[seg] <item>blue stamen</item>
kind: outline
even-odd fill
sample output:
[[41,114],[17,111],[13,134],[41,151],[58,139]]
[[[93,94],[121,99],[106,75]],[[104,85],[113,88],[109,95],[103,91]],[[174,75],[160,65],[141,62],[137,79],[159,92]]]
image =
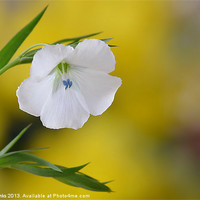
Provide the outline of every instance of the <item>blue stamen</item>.
[[70,89],[72,85],[72,81],[70,81],[70,79],[65,80],[67,81],[63,80],[63,84],[65,87],[66,90],[68,87],[68,85]]
[[71,81],[68,79],[67,79],[69,87],[69,89],[72,85],[72,81]]
[[63,79],[63,83],[65,87],[66,90],[68,87],[68,83],[64,80]]

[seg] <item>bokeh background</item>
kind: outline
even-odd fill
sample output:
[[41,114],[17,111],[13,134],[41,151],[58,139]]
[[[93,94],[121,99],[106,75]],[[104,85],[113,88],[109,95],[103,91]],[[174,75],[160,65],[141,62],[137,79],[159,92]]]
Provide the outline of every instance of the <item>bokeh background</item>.
[[40,120],[19,110],[16,95],[16,90],[23,80],[29,76],[30,65],[22,65],[9,70],[0,77],[0,148],[7,144],[23,128],[32,121],[33,125],[31,128],[16,146],[15,149],[50,147],[50,149],[38,152],[35,154],[54,163],[70,167],[77,166],[88,162],[92,162],[82,171],[102,181],[115,180],[108,185],[116,192],[110,193],[99,193],[71,187],[51,179],[35,176],[24,172],[4,169],[0,171],[0,193],[32,193],[89,194],[91,199],[168,199],[172,198],[185,199],[200,198],[200,60],[200,1],[194,1],[66,1],[44,1],[0,0],[0,49],[17,32],[48,4],[48,9],[42,19],[17,52],[15,56],[31,45],[42,42],[50,43],[63,38],[72,37],[102,31],[104,32],[95,38],[105,38],[114,37],[109,43],[120,45],[112,49],[117,60],[116,69],[111,75],[122,77],[123,83],[117,93],[112,105],[103,115],[96,117],[91,116],[85,126],[77,131],[69,129],[52,130],[42,127]]

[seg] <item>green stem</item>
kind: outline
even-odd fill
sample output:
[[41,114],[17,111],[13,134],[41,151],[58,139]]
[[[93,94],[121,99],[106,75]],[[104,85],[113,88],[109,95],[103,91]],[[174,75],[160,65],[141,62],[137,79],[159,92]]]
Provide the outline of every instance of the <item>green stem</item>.
[[13,61],[10,62],[1,69],[0,70],[0,76],[2,74],[10,68],[14,66],[19,64],[20,60],[20,57],[15,58]]
[[39,46],[45,46],[49,44],[46,43],[40,43],[33,45],[28,48],[22,52],[19,56],[20,58],[26,53],[33,48]]
[[33,45],[28,48],[25,50],[17,57],[13,60],[7,64],[2,68],[0,70],[0,75],[2,74],[10,68],[19,64],[21,64],[21,60],[24,55],[25,54],[30,50],[35,47],[40,46],[45,46],[49,44],[45,43],[39,43],[34,45]]

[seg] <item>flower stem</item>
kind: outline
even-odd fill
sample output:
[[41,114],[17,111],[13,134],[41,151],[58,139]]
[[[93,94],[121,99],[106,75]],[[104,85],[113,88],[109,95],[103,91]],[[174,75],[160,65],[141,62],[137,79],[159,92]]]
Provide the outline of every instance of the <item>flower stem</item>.
[[49,44],[46,43],[40,43],[33,45],[28,48],[22,52],[19,56],[20,58],[26,53],[33,48],[39,46],[45,46]]
[[19,64],[20,60],[20,57],[15,58],[13,61],[10,62],[1,69],[0,70],[0,75],[4,73],[5,71],[14,66]]
[[39,43],[34,45],[33,45],[29,47],[25,50],[17,57],[13,60],[7,64],[2,68],[0,70],[0,75],[2,74],[10,68],[17,65],[21,63],[21,58],[30,50],[35,47],[40,46],[45,46],[49,44],[45,43]]

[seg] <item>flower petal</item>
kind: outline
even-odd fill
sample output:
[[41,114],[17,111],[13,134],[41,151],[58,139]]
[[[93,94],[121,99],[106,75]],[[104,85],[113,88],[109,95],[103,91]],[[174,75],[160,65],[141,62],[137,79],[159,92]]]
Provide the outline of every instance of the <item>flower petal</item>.
[[47,98],[50,94],[52,90],[53,78],[54,80],[53,76],[49,76],[44,79],[40,81],[36,81],[30,77],[24,80],[23,82],[18,89],[16,93],[17,95],[20,109],[30,114],[35,116],[39,116],[43,106]]
[[70,70],[70,76],[74,78],[79,86],[80,90],[84,97],[88,107],[91,114],[96,116],[102,114],[112,103],[114,99],[115,94],[118,88],[120,87],[121,83],[121,79],[117,77],[112,76],[103,72],[98,71],[89,69],[90,68],[84,68],[76,67]]
[[73,84],[71,88],[66,89],[61,80],[59,84],[58,89],[49,97],[42,110],[41,115],[41,120],[44,126],[55,129],[64,128],[70,128],[77,129],[82,127],[84,123],[88,120],[90,113],[89,115],[88,109],[84,101],[85,101],[80,92],[73,87]]
[[114,55],[113,54],[108,45],[104,42],[100,40],[96,39],[85,39],[85,40],[79,43],[76,47],[73,55],[71,59],[70,57],[70,64],[72,64],[76,66],[79,66],[86,67],[94,69],[108,73],[112,72],[115,68],[115,64],[116,64]]
[[31,69],[31,76],[39,80],[46,76],[61,62],[65,59],[68,60],[68,57],[70,57],[74,50],[72,47],[63,45],[62,44],[58,44],[56,45],[48,45],[44,47],[40,50],[34,55],[32,64]]

